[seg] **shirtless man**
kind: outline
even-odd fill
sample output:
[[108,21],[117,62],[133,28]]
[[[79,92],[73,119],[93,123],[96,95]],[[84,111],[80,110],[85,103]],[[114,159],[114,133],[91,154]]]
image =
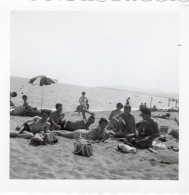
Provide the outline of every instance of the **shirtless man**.
[[112,121],[116,128],[112,130],[116,132],[114,133],[110,133],[114,135],[114,137],[120,138],[124,138],[127,134],[135,134],[135,120],[134,116],[130,113],[131,111],[131,106],[129,105],[125,105],[124,108],[124,113],[120,114],[117,116],[112,118]]
[[148,148],[152,146],[152,143],[154,139],[160,136],[159,130],[158,128],[158,124],[152,119],[151,118],[151,110],[147,108],[143,108],[140,115],[143,119],[141,122],[137,123],[137,131],[136,135],[134,135],[133,134],[134,138],[130,138],[133,136],[127,134],[126,139],[136,147],[143,148]]
[[47,122],[49,115],[50,114],[48,110],[44,109],[41,112],[42,117],[36,116],[29,120],[28,120],[20,126],[17,126],[16,130],[19,130],[19,132],[10,132],[10,137],[14,137],[30,139],[32,138],[34,142],[35,141],[41,144],[43,144],[43,134],[48,132],[50,128],[50,124],[51,123]]
[[62,129],[63,127],[63,125],[62,125],[64,121],[63,120],[63,119],[65,115],[66,114],[62,113],[63,107],[62,109],[62,104],[58,103],[54,106],[56,107],[56,111],[52,112],[51,112],[49,121],[51,124],[51,129],[58,130]]
[[109,122],[107,128],[109,130],[116,128],[115,127],[112,121],[113,117],[115,117],[122,113],[121,108],[122,110],[123,106],[121,103],[117,103],[116,108],[116,109],[112,111],[109,117]]
[[72,131],[80,129],[84,129],[88,130],[90,125],[94,123],[95,122],[95,118],[94,116],[90,116],[87,121],[86,117],[85,119],[76,121],[64,120],[64,124],[63,122],[62,124],[63,129],[62,127],[61,130]]

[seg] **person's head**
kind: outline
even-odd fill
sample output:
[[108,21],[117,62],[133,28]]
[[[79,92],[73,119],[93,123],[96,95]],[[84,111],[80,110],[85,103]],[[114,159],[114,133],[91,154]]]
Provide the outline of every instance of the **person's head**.
[[28,99],[26,95],[23,95],[22,98],[24,101],[28,101],[26,100]]
[[105,129],[108,124],[108,123],[107,119],[106,119],[102,117],[103,118],[100,118],[99,124],[101,128],[101,129]]
[[95,121],[95,117],[94,116],[90,116],[88,119],[88,124],[90,125],[94,123]]
[[57,103],[55,106],[57,111],[60,113],[62,112],[62,104],[61,103]]
[[17,93],[15,92],[11,92],[11,97],[16,97],[17,95]]
[[125,114],[129,114],[131,111],[131,106],[126,104],[124,107],[124,112]]
[[84,92],[82,92],[82,96],[85,96],[86,93]]
[[41,111],[41,115],[43,120],[47,121],[47,120],[49,116],[51,111],[50,111],[46,109],[42,109]]
[[141,111],[140,116],[145,120],[149,119],[151,116],[151,110],[148,108],[145,108],[141,109]]
[[143,103],[140,104],[143,105]]
[[116,107],[119,111],[120,110],[123,108],[123,105],[120,103],[117,103]]
[[146,103],[143,104],[146,106]]

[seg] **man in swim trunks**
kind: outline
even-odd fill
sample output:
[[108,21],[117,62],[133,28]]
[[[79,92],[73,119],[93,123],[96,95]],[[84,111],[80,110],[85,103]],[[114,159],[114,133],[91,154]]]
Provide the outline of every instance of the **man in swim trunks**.
[[93,140],[104,141],[109,138],[109,134],[107,133],[105,129],[108,123],[108,122],[105,118],[101,118],[99,122],[99,125],[96,127],[88,131],[86,130],[81,129],[73,131],[74,132],[58,131],[54,131],[57,135],[67,138],[73,138],[75,139],[82,138],[90,140]]
[[159,130],[158,128],[158,124],[152,119],[151,118],[151,110],[147,108],[143,108],[141,111],[140,117],[141,115],[143,119],[141,122],[137,123],[137,134],[133,136],[136,138],[134,138],[133,139],[131,135],[127,135],[126,138],[129,142],[133,144],[133,145],[142,149],[143,148],[148,148],[152,146],[152,143],[154,139],[160,136]]
[[120,114],[117,116],[112,118],[112,121],[116,128],[112,130],[116,132],[111,134],[115,135],[113,136],[119,138],[123,138],[128,134],[135,134],[135,120],[134,116],[130,113],[131,111],[131,106],[129,105],[125,105],[124,108],[124,113]]
[[36,116],[29,120],[28,120],[20,126],[17,126],[16,130],[19,130],[19,132],[10,132],[10,137],[14,137],[30,139],[32,138],[35,141],[41,144],[43,144],[43,134],[48,132],[50,128],[50,124],[51,123],[47,122],[50,112],[49,114],[49,110],[43,109],[41,112],[42,117]]
[[66,114],[62,113],[63,107],[62,109],[62,104],[58,103],[54,106],[56,107],[56,111],[52,112],[51,112],[49,121],[51,124],[51,129],[58,130],[62,129],[64,127],[64,123],[63,119],[65,115]]
[[84,129],[88,130],[90,125],[94,123],[95,122],[95,118],[94,116],[90,116],[87,121],[86,117],[85,119],[76,121],[64,120],[64,123],[62,123],[62,127],[61,130],[72,131],[80,129]]

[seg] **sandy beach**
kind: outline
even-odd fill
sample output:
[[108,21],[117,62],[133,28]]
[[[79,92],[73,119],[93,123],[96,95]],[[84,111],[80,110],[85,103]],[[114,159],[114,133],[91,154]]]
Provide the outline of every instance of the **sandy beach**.
[[[94,143],[93,145],[94,156],[88,158],[86,157],[78,156],[73,154],[75,139],[67,139],[60,136],[57,144],[53,145],[38,146],[36,147],[29,145],[30,140],[18,138],[10,138],[10,179],[107,179],[116,180],[120,179],[131,180],[178,180],[178,156],[179,152],[167,149],[163,150],[158,150],[159,154],[151,153],[148,149],[140,150],[138,148],[137,153],[122,153],[117,150],[117,146],[120,142],[114,138],[109,139],[108,143]],[[27,117],[10,116],[10,130],[13,131],[18,124],[22,124],[26,120],[30,118]],[[177,128],[176,122],[172,120],[156,119],[159,126],[165,125],[169,127],[169,131],[174,128]],[[95,112],[96,120],[94,125],[98,124],[100,117],[108,118],[110,111],[103,112]],[[81,119],[83,116],[77,116],[77,113],[71,112],[65,112],[66,116],[66,119],[74,120]],[[174,138],[166,142],[162,142],[167,146],[171,146],[178,147],[178,141]],[[132,114],[135,116],[136,122],[140,121],[139,111],[132,111]],[[171,118],[178,117],[178,113],[171,113]]]

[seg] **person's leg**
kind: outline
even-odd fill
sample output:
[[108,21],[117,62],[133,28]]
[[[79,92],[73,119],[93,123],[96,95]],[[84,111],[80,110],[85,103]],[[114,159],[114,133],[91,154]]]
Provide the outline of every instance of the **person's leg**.
[[20,134],[17,132],[10,132],[10,137],[15,138],[16,137],[20,138],[31,139],[33,137],[33,133],[32,133],[25,131]]
[[92,112],[91,112],[84,107],[84,108],[81,109],[83,114],[83,112],[86,113],[84,112],[88,113],[93,116],[96,115]]
[[24,131],[20,134],[18,134],[18,138],[20,138],[31,139],[33,137],[33,133],[25,131]]
[[56,133],[59,137],[60,136],[67,138],[74,138],[74,136],[73,132],[68,132],[60,130],[62,131],[60,131],[56,130],[52,132]]

